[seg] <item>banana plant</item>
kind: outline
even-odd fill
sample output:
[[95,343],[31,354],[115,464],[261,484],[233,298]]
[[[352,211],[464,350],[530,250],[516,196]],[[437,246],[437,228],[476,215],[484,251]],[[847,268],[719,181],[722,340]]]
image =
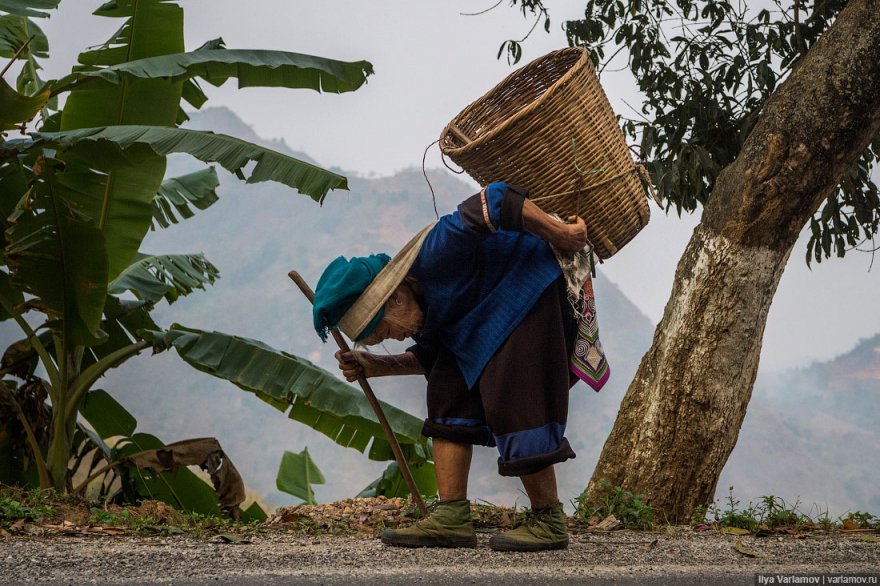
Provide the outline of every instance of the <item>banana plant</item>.
[[[183,8],[169,0],[112,0],[96,10],[98,16],[123,19],[120,27],[106,43],[79,55],[79,64],[64,80],[40,80],[38,59],[47,55],[48,42],[33,22],[56,6],[59,0],[0,0],[0,56],[23,60],[15,89],[0,77],[0,246],[0,320],[14,320],[26,336],[2,365],[3,372],[29,381],[44,380],[52,408],[48,447],[33,454],[42,470],[41,483],[65,492],[69,486],[68,469],[80,407],[101,375],[154,344],[143,332],[161,330],[148,316],[155,302],[170,301],[213,282],[218,269],[200,255],[151,255],[139,249],[148,229],[172,225],[215,202],[216,174],[212,169],[174,179],[165,179],[166,157],[171,152],[187,153],[204,162],[216,162],[247,182],[278,181],[319,202],[333,189],[347,189],[346,177],[233,137],[177,128],[186,118],[182,101],[198,109],[207,100],[198,80],[217,85],[236,77],[240,87],[265,86],[348,92],[362,86],[373,67],[364,61],[350,63],[288,52],[226,49],[218,39],[189,52],[184,50]],[[25,138],[7,138],[2,131],[37,126]],[[59,97],[66,97],[63,108],[56,111]],[[255,162],[247,177],[243,169]]]
[[[409,491],[394,460],[394,454],[374,411],[359,390],[304,358],[275,349],[259,341],[217,332],[209,332],[174,324],[169,329],[155,334],[153,345],[157,350],[174,349],[183,360],[195,368],[217,378],[230,382],[243,391],[252,393],[287,416],[323,434],[339,445],[366,453],[371,460],[392,461],[381,477],[364,489],[359,496],[405,496]],[[431,496],[437,493],[431,442],[421,434],[423,420],[380,400],[380,404],[400,444],[421,494]],[[284,462],[278,476],[290,479],[292,472],[285,472]]]

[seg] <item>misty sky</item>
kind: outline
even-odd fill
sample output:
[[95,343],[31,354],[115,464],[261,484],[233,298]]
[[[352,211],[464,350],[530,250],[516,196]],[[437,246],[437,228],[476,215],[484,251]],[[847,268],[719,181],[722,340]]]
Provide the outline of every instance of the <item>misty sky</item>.
[[[186,9],[187,48],[192,50],[207,40],[222,36],[230,48],[265,48],[306,53],[346,60],[366,59],[373,63],[376,73],[362,90],[346,95],[320,95],[310,91],[254,88],[239,91],[231,83],[219,89],[203,84],[214,105],[227,105],[266,138],[283,138],[292,148],[304,151],[326,166],[337,166],[362,175],[385,174],[421,164],[423,152],[452,117],[511,71],[505,60],[495,60],[499,44],[507,38],[521,39],[532,25],[506,3],[482,16],[461,16],[460,12],[477,12],[491,6],[494,0],[344,1],[249,0],[245,3],[228,0],[188,0],[181,3]],[[762,358],[762,368],[779,369],[827,359],[848,350],[861,338],[880,332],[880,312],[876,307],[880,265],[869,273],[870,255],[852,251],[845,260],[834,259],[808,270],[804,264],[805,239],[797,244],[770,313]],[[654,321],[659,320],[670,292],[675,265],[699,218],[667,216],[652,203],[652,222],[640,236],[600,268]],[[65,0],[49,21],[39,22],[49,36],[53,58],[46,65],[48,77],[58,77],[68,72],[79,50],[106,40],[122,21],[89,16],[102,1]],[[560,22],[581,15],[583,1],[548,2],[554,21],[549,35],[539,27],[525,45],[524,63],[548,51],[566,46]],[[624,72],[603,76],[603,84],[618,114],[632,113],[627,105],[640,103],[633,84]],[[441,166],[436,146],[428,155],[428,166]]]

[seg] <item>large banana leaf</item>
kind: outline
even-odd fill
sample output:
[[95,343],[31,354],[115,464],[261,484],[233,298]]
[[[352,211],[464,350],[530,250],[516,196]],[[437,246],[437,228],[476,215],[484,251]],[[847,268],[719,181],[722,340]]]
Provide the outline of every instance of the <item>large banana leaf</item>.
[[41,10],[55,9],[61,0],[0,0],[0,11],[16,15],[36,17],[49,17],[48,13]]
[[11,273],[13,286],[37,298],[35,304],[53,318],[62,318],[64,338],[78,344],[92,343],[101,318],[107,289],[107,263],[103,236],[91,222],[80,213],[70,195],[56,179],[54,167],[57,161],[40,157],[35,168],[36,180],[28,198],[17,209],[13,224],[7,231],[8,244],[5,250],[5,258]]
[[146,79],[167,78],[174,82],[199,77],[216,86],[222,85],[230,78],[237,78],[239,87],[271,87],[306,88],[318,91],[338,93],[353,91],[359,88],[373,72],[372,65],[367,61],[346,62],[314,56],[288,52],[264,50],[230,50],[218,48],[214,49],[201,49],[194,51],[133,60],[92,71],[78,71],[58,81],[52,88],[53,94],[86,86],[98,79],[114,84],[118,84],[131,79]]
[[11,58],[33,35],[34,39],[30,41],[25,52],[31,53],[40,58],[48,58],[48,40],[44,32],[32,22],[29,18],[15,15],[2,15],[0,19],[0,57]]
[[19,93],[0,78],[0,131],[14,129],[31,120],[38,113],[48,100],[48,92],[43,92],[33,97],[26,96]]
[[201,254],[187,255],[144,255],[139,253],[134,262],[109,284],[108,291],[114,294],[131,291],[138,299],[155,303],[164,298],[172,304],[178,297],[188,295],[195,289],[204,289],[204,285],[213,283],[219,276],[219,270]]
[[28,47],[18,56],[23,62],[17,81],[17,88],[20,93],[30,96],[36,94],[43,84],[38,74],[41,68],[36,58],[48,58],[49,43],[46,35],[34,21],[27,17],[14,15],[0,16],[0,57],[12,58],[26,43]]
[[220,183],[214,167],[210,167],[179,177],[165,179],[153,201],[153,229],[157,226],[166,228],[194,215],[193,207],[203,211],[218,201],[216,190]]
[[96,389],[86,394],[79,408],[79,412],[90,424],[101,439],[106,439],[117,436],[130,436],[134,434],[137,426],[137,420],[120,404],[104,390]]
[[[77,194],[85,212],[93,218],[106,238],[110,279],[114,278],[130,263],[152,222],[152,201],[161,184],[166,168],[165,157],[155,154],[141,158],[136,165],[112,163],[98,151],[83,150],[65,153],[64,157],[68,164],[63,181]],[[62,111],[61,131],[104,126],[136,124],[171,127],[176,123],[183,84],[167,79],[140,79],[132,78],[121,84],[95,84],[73,91],[69,96]],[[139,0],[135,2],[112,2],[101,7],[97,14],[127,17],[121,28],[100,48],[82,53],[79,58],[85,69],[104,68],[135,60],[183,51],[183,12],[180,6],[158,0]]]
[[[159,339],[154,341],[158,344],[171,344],[185,361],[197,369],[233,383],[243,390],[251,392],[282,411],[288,411],[288,417],[301,422],[326,435],[338,444],[364,452],[372,440],[369,456],[374,459],[389,459],[393,457],[381,426],[363,394],[337,377],[302,358],[276,350],[258,341],[215,332],[206,332],[175,325]],[[409,453],[425,453],[425,439],[421,436],[422,420],[386,403],[379,401],[402,447]]]
[[309,454],[306,447],[301,453],[294,453],[286,450],[282,458],[276,478],[276,486],[279,490],[301,499],[307,504],[316,504],[312,484],[325,484],[325,478]]
[[153,154],[162,156],[177,152],[187,153],[204,162],[215,162],[244,179],[242,169],[251,161],[257,162],[246,182],[276,181],[294,188],[318,202],[322,201],[329,191],[335,189],[348,189],[346,178],[316,166],[248,142],[221,134],[186,129],[131,125],[85,129],[48,133],[30,133],[35,140],[34,146],[9,140],[11,147],[23,149],[35,146],[44,146],[50,148],[69,149],[91,143],[93,156],[101,155],[112,158],[126,157],[134,164],[144,157],[144,147]]

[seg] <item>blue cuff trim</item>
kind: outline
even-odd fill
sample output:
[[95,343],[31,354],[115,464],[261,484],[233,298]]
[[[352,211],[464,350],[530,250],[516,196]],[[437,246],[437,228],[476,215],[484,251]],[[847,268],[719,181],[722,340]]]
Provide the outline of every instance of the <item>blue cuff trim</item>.
[[560,423],[551,423],[538,428],[499,435],[494,435],[502,461],[533,457],[554,452],[558,450],[564,438],[565,425]]

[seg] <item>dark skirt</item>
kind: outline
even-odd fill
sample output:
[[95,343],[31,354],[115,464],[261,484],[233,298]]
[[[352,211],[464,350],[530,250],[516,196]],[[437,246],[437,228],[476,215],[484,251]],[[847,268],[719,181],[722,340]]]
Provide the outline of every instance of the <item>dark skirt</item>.
[[576,457],[564,435],[568,410],[569,390],[578,380],[569,368],[569,360],[577,334],[577,322],[566,296],[564,281],[560,278],[548,287],[530,311],[487,364],[474,388],[468,389],[454,356],[446,349],[440,351],[429,372],[427,390],[428,417],[421,432],[426,436],[467,444],[497,446],[499,473],[504,476],[521,476],[536,473],[550,465]]

